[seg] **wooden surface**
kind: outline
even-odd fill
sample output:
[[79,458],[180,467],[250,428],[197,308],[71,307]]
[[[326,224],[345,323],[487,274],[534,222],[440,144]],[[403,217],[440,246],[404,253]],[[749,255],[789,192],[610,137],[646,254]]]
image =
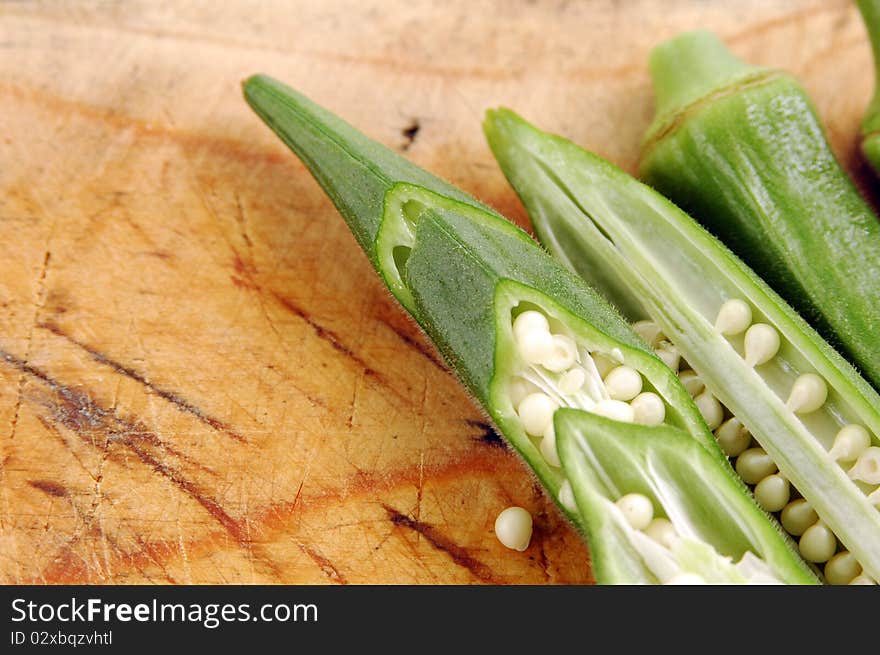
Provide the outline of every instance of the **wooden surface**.
[[[261,71],[290,83],[376,138],[526,224],[523,211],[498,171],[479,129],[483,110],[502,103],[632,170],[653,105],[645,61],[652,45],[684,29],[713,28],[744,58],[792,70],[806,84],[825,120],[835,147],[852,172],[865,173],[854,151],[857,122],[871,90],[869,49],[855,9],[845,0],[497,2],[139,2],[2,2],[0,11],[0,581],[18,583],[590,583],[589,552],[513,457],[488,432],[480,414],[381,285],[335,211],[300,164],[255,117],[240,98],[240,80]],[[536,533],[525,554],[506,550],[493,537],[494,516],[510,503],[534,512]]]

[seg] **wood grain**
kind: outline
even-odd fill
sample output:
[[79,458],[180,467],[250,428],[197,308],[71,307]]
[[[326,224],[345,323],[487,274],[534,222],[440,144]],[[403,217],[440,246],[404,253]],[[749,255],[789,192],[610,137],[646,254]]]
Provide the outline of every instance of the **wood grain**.
[[[503,104],[632,170],[653,107],[645,60],[652,45],[684,29],[713,28],[744,58],[789,69],[807,84],[843,161],[865,183],[864,168],[854,153],[857,123],[871,90],[869,49],[855,10],[846,0],[710,2],[387,2],[371,1],[179,3],[138,1],[0,3],[0,582],[17,583],[590,583],[589,550],[544,497],[519,461],[501,446],[432,348],[386,293],[335,211],[303,168],[249,110],[240,97],[240,80],[261,71],[285,80],[378,139],[526,225],[525,215],[495,165],[479,131],[484,109]],[[493,537],[494,516],[511,503],[535,513],[536,534],[525,554],[506,550]]]

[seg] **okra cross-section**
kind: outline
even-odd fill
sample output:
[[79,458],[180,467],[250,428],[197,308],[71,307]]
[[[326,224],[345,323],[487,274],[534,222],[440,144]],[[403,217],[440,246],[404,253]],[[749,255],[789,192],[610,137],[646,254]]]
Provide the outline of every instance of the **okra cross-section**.
[[333,200],[392,294],[421,326],[506,440],[524,459],[558,505],[582,531],[588,530],[574,497],[574,485],[563,468],[556,444],[554,416],[563,407],[606,418],[612,433],[624,435],[636,425],[671,429],[694,443],[719,477],[738,487],[741,499],[753,509],[740,517],[758,533],[774,535],[773,545],[763,544],[780,556],[771,563],[776,578],[797,583],[815,581],[789,542],[757,508],[735,476],[681,381],[597,292],[547,254],[527,233],[476,201],[370,140],[291,89],[261,76],[246,81],[244,95],[257,112],[302,159]]
[[630,317],[647,340],[666,342],[681,356],[669,364],[682,369],[681,379],[692,392],[726,453],[732,457],[739,475],[770,512],[778,512],[782,524],[798,542],[801,554],[809,561],[823,566],[827,579],[853,581],[863,573],[876,580],[880,574],[880,398],[870,385],[775,293],[725,247],[665,198],[605,161],[562,138],[542,133],[508,110],[491,112],[484,125],[494,154],[527,207],[539,239],[567,265],[598,286],[603,282],[592,271],[614,276],[614,284],[600,286],[614,303],[630,307]]

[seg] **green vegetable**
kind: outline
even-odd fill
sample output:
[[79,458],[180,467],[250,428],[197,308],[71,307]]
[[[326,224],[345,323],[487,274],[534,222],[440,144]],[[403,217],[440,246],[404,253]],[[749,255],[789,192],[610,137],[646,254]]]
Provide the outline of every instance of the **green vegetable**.
[[874,73],[875,87],[873,96],[868,106],[861,125],[862,149],[865,156],[876,172],[880,175],[880,0],[857,0],[857,5],[861,13],[868,34],[872,49],[875,69]]
[[[304,162],[334,202],[389,289],[436,344],[450,366],[477,399],[499,431],[528,464],[558,504],[582,531],[589,532],[590,515],[578,510],[572,484],[583,493],[592,483],[571,479],[571,469],[561,460],[556,444],[594,415],[606,416],[601,429],[611,437],[648,434],[694,444],[686,454],[673,462],[676,474],[658,482],[678,496],[688,493],[688,466],[700,466],[700,478],[719,488],[719,503],[731,493],[739,495],[730,522],[719,522],[716,515],[688,514],[686,520],[670,516],[678,530],[712,561],[736,558],[758,559],[776,580],[791,583],[816,582],[811,572],[795,553],[791,543],[750,499],[731,469],[680,381],[597,293],[543,251],[525,232],[473,199],[404,160],[286,86],[262,75],[245,81],[244,96],[258,114]],[[630,576],[598,563],[593,572],[598,582],[651,582],[666,579],[637,569]],[[596,493],[612,502],[627,491],[625,485],[617,489],[599,488]],[[560,406],[575,409],[561,426],[552,422]],[[686,568],[687,556],[682,565],[666,570],[669,577]],[[657,497],[658,511],[669,512],[663,498]],[[603,379],[598,370],[606,366],[614,370]],[[657,426],[637,429],[634,420]],[[616,539],[602,541],[613,552]]]
[[747,65],[732,55],[716,37],[707,31],[684,34],[655,48],[650,61],[657,97],[657,115],[646,134],[640,170],[643,179],[693,216],[715,234],[862,371],[875,388],[880,388],[880,363],[876,345],[880,340],[880,223],[834,157],[812,104],[797,80],[781,72]]
[[[784,527],[790,501],[797,502],[787,480],[810,503],[801,514],[817,513],[802,529],[790,528],[806,558],[820,564],[849,550],[873,578],[880,576],[880,513],[875,506],[879,502],[880,398],[869,384],[759,278],[719,242],[667,199],[617,168],[563,138],[541,132],[509,110],[489,111],[484,127],[488,141],[507,178],[523,200],[540,241],[565,264],[602,290],[612,302],[635,309],[628,316],[660,351],[675,348],[691,368],[679,374],[710,421],[725,452],[736,458],[736,469],[773,512],[781,509]],[[725,421],[718,400],[735,418]],[[610,274],[616,277],[614,285],[602,285]],[[860,473],[877,465],[873,477]],[[839,550],[829,527],[844,545]],[[751,434],[760,446],[750,448]]]

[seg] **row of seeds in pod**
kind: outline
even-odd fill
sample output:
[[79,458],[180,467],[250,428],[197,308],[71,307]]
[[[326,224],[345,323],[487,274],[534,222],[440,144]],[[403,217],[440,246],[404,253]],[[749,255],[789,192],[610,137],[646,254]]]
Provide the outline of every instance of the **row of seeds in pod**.
[[[855,557],[840,545],[835,535],[819,518],[815,511],[780,472],[770,456],[753,439],[749,432],[705,387],[698,374],[679,358],[666,359],[666,363],[679,372],[679,376],[724,451],[730,458],[737,473],[752,490],[758,503],[767,511],[776,514],[784,529],[796,539],[802,556],[814,564],[824,564],[823,573],[830,584],[876,584],[873,580],[864,574]],[[744,359],[750,367],[765,364],[775,357],[781,345],[779,333],[772,326],[762,323],[752,324],[751,308],[740,299],[731,299],[722,304],[714,326],[721,334],[729,337],[743,334]],[[872,447],[869,433],[861,425],[851,424],[840,428],[829,452],[836,461],[847,465],[850,478],[873,486],[880,483],[880,448]],[[799,415],[819,410],[827,399],[827,386],[820,376],[806,372],[795,380],[786,403],[789,410]],[[647,342],[656,344],[658,354],[674,348],[665,339],[657,325],[649,321],[643,321],[632,326]],[[880,490],[874,488],[867,497],[876,505],[880,502]]]
[[659,425],[665,421],[666,407],[662,398],[653,391],[643,391],[644,383],[641,373],[614,360],[615,353],[610,357],[583,349],[569,335],[552,332],[546,315],[537,310],[526,310],[516,316],[513,322],[514,341],[526,367],[513,378],[509,390],[511,400],[526,433],[540,441],[539,448],[546,461],[555,468],[561,465],[556,450],[552,416],[559,407],[575,407],[620,421],[648,425]]
[[[649,425],[661,425],[667,416],[665,402],[657,393],[644,390],[644,380],[638,371],[621,363],[623,354],[612,352],[607,355],[582,349],[569,335],[552,332],[546,315],[536,310],[527,310],[517,315],[513,322],[513,335],[519,354],[527,365],[511,381],[510,397],[525,431],[532,437],[540,440],[539,449],[546,461],[553,467],[561,466],[556,449],[552,418],[556,409],[563,406],[578,408],[621,421]],[[640,494],[627,494],[618,500],[617,504],[630,524],[668,549],[677,535],[672,523],[667,518],[654,518],[651,500]],[[519,550],[527,544],[525,520],[520,513],[504,510],[496,523],[496,533],[504,544]],[[560,503],[571,512],[577,510],[571,484],[566,480],[562,483],[558,496]],[[684,578],[676,583],[697,582]]]

